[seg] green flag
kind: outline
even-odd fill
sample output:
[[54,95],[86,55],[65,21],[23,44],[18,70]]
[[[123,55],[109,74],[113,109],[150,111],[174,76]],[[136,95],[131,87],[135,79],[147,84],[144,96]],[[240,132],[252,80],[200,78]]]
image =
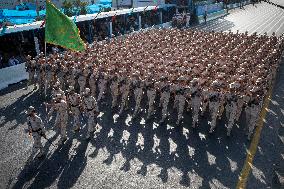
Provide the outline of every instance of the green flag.
[[70,19],[54,6],[50,1],[51,0],[47,0],[46,3],[46,16],[45,37],[45,41],[48,43],[61,46],[65,48],[70,49],[76,51],[81,51],[85,50],[85,45],[81,38],[80,39],[79,30],[76,26],[71,19]]

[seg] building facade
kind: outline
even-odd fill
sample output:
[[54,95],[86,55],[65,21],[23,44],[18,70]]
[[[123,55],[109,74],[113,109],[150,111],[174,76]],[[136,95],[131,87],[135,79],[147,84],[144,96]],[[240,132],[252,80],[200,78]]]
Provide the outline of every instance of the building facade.
[[[35,0],[0,0],[0,9],[14,9],[15,7],[16,6],[20,4],[21,3],[29,2],[34,3],[37,1]],[[57,7],[61,7],[62,5],[62,4],[65,0],[51,0]],[[45,4],[46,0],[37,0],[38,2],[38,6],[45,6]],[[90,3],[88,4],[94,3],[97,1],[95,0],[80,0],[88,3]],[[71,0],[66,0],[68,1],[73,1]]]

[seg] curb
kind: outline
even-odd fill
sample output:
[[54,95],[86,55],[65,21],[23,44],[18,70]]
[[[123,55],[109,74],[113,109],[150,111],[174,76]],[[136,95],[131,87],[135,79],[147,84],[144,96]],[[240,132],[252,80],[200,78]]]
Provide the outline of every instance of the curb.
[[264,0],[264,2],[265,2],[278,7],[284,9],[284,6],[271,2],[269,1],[271,0]]

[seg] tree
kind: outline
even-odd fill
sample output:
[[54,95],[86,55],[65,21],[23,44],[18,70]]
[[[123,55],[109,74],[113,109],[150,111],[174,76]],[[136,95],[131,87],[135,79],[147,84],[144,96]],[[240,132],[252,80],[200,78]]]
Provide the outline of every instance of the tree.
[[63,3],[62,9],[63,7],[64,11],[64,14],[68,15],[66,16],[82,15],[87,14],[87,7],[88,3],[87,2],[83,2],[80,0],[65,0]]
[[64,0],[62,7],[64,11],[64,14],[68,16],[72,16],[73,14],[73,9],[72,11],[73,7],[72,2],[70,1]]
[[83,2],[80,0],[75,0],[73,1],[73,5],[76,9],[80,9],[79,10],[80,15],[84,15],[87,14],[87,8],[86,8],[88,4],[87,2]]

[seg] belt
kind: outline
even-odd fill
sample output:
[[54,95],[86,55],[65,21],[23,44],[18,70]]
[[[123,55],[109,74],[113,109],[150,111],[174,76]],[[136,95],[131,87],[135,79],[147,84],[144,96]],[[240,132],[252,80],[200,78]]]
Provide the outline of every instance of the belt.
[[91,109],[87,109],[87,111],[91,111],[95,109],[93,108]]
[[78,105],[73,105],[71,104],[72,107],[77,107],[79,105],[77,104]]
[[32,130],[32,132],[38,132],[42,130],[41,128],[40,128],[36,130]]

